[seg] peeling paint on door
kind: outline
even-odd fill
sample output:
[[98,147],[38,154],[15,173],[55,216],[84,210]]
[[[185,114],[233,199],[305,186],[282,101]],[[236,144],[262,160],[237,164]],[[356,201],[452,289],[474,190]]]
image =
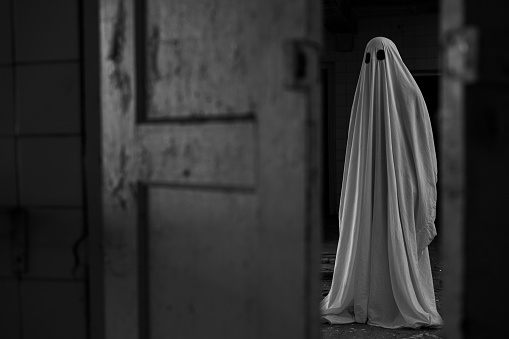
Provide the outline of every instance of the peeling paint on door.
[[126,113],[129,108],[132,99],[131,78],[123,65],[125,49],[126,35],[126,12],[124,2],[119,0],[113,32],[110,42],[110,51],[108,57],[114,64],[114,68],[110,75],[112,82],[120,94],[121,98],[122,112]]

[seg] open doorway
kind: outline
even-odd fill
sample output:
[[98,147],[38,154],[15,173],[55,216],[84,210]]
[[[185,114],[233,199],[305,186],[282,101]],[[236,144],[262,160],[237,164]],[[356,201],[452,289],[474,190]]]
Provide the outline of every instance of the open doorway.
[[338,188],[338,182],[341,183],[341,178],[337,178],[336,144],[336,132],[335,128],[329,128],[336,125],[336,100],[335,96],[336,92],[335,87],[335,62],[324,62],[321,66],[322,106],[322,145],[323,149],[322,166],[323,171],[322,180],[322,218],[323,222],[322,235],[324,242],[324,247],[323,252],[332,253],[335,251],[335,244],[329,239],[337,239],[338,235],[337,218],[337,206],[339,201]]
[[[438,115],[439,107],[439,84],[441,75],[442,75],[439,69],[429,69],[431,70],[421,71],[415,70],[412,74],[422,93],[426,103],[430,117],[435,145],[436,154],[438,161],[440,158],[440,154],[439,121]],[[438,234],[441,234],[440,222],[440,218],[435,218],[435,224]],[[441,187],[442,186],[440,180],[437,186],[438,196],[440,197],[442,192]],[[438,235],[435,240],[437,246],[441,238]],[[437,204],[437,217],[440,212],[440,204]]]
[[[323,149],[324,159],[323,163],[324,193],[322,244],[322,296],[327,295],[332,279],[335,261],[335,255],[339,233],[337,214],[342,187],[343,171],[351,109],[366,44],[372,37],[383,36],[389,38],[396,44],[405,64],[412,74],[422,92],[428,108],[434,136],[435,148],[438,149],[438,85],[441,76],[438,43],[439,4],[438,0],[422,1],[412,1],[390,0],[383,1],[365,0],[337,1],[323,0],[324,43],[325,49],[322,59],[323,116],[324,124]],[[439,312],[442,304],[441,295],[442,282],[441,269],[441,258],[438,245],[439,235],[429,249],[435,290]],[[322,326],[322,338],[342,338],[353,337],[352,330],[380,332],[370,326],[355,324],[355,326]],[[441,332],[437,330],[431,332],[439,337]],[[436,226],[440,235],[440,226]]]

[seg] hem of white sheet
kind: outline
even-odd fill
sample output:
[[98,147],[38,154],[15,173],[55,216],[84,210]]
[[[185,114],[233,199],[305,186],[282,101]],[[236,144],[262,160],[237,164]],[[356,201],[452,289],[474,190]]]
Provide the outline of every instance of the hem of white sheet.
[[[422,328],[437,329],[442,328],[442,324],[413,324],[397,325],[391,326],[375,323],[370,322],[369,320],[365,323],[369,325],[390,329],[405,328],[419,329]],[[345,316],[341,316],[333,314],[321,315],[322,323],[328,323],[334,325],[342,325],[356,323],[355,319],[353,317]]]

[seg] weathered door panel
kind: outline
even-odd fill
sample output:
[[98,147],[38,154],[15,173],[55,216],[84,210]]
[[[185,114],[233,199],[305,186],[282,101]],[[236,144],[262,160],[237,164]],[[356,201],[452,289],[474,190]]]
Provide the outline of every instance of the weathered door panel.
[[148,281],[149,322],[152,338],[162,338],[170,334],[183,338],[193,338],[206,337],[212,333],[221,333],[227,338],[256,338],[257,263],[253,259],[257,254],[256,196],[252,190],[226,190],[219,188],[206,189],[187,187],[174,187],[163,185],[150,188],[148,199],[147,237],[148,267],[146,274]]
[[260,24],[271,24],[275,13],[264,18],[271,6],[264,8],[257,2],[239,1],[146,1],[146,54],[147,116],[151,118],[171,118],[195,116],[238,116],[254,110],[258,101],[254,90],[258,87],[259,71],[264,72],[263,68],[256,67],[270,49],[260,47],[265,44],[258,39],[271,40],[260,34]]
[[[163,1],[101,0],[101,14],[103,211],[104,215],[106,338],[164,337],[185,338],[217,337],[228,338],[310,338],[318,333],[311,323],[315,319],[318,297],[313,291],[312,252],[317,251],[319,226],[318,201],[318,120],[319,112],[316,49],[306,49],[304,56],[288,54],[288,46],[300,41],[306,46],[314,46],[319,36],[318,2],[280,0],[266,1]],[[295,57],[300,63],[289,62]]]
[[136,137],[140,140],[136,147],[138,151],[138,155],[145,165],[137,174],[145,180],[155,182],[163,182],[168,181],[182,183],[236,185],[251,187],[255,185],[256,138],[257,128],[255,121],[233,121],[227,124],[212,121],[205,124],[175,125],[173,124],[143,125],[138,128]]

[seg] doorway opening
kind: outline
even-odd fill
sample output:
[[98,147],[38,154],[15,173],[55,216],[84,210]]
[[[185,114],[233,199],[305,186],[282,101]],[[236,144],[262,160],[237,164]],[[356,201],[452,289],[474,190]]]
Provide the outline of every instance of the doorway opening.
[[[441,74],[438,70],[430,70],[426,71],[415,71],[411,73],[418,85],[425,100],[431,122],[437,159],[439,162],[440,154],[439,121],[438,115],[439,107],[439,85]],[[441,230],[440,225],[440,218],[438,218],[440,211],[440,204],[437,202],[436,211],[437,218],[434,220],[438,235],[434,241],[438,246]],[[437,187],[438,198],[440,198],[442,190],[441,189],[441,181],[439,180]]]
[[[322,296],[327,295],[332,280],[339,233],[338,216],[339,200],[341,192],[350,114],[365,47],[368,41],[377,36],[387,37],[395,43],[405,64],[412,74],[422,92],[430,117],[437,156],[439,160],[438,117],[438,105],[440,73],[439,46],[439,4],[438,0],[422,1],[401,1],[395,0],[383,1],[363,0],[341,1],[323,0],[323,41],[325,46],[321,64],[322,79],[323,163],[322,253],[321,258]],[[441,258],[437,236],[429,249],[437,307],[440,314],[442,303],[442,291]],[[373,329],[366,325],[354,324],[356,326],[347,326],[344,334],[338,333],[338,326],[322,325],[322,338],[347,338],[353,336],[350,331],[352,327],[364,334]],[[435,224],[439,235],[441,230],[437,217]],[[437,187],[440,200],[440,179]],[[433,334],[440,336],[440,329]],[[391,333],[396,330],[386,330]]]
[[335,252],[335,244],[339,235],[337,224],[337,206],[339,202],[338,191],[338,182],[341,183],[341,178],[337,178],[337,165],[335,153],[336,147],[336,134],[335,128],[330,128],[336,125],[335,120],[335,66],[333,62],[324,62],[321,67],[322,105],[322,151],[324,155],[322,158],[322,169],[323,173],[322,178],[322,226],[323,252],[331,253]]

